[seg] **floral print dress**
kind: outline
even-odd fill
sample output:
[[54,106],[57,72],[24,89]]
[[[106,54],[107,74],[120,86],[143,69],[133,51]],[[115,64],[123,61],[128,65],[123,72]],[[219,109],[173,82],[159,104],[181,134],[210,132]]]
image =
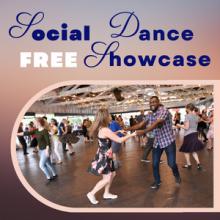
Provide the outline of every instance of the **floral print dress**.
[[111,172],[115,171],[114,164],[112,157],[112,151],[111,144],[111,140],[107,138],[98,138],[98,142],[99,146],[94,159],[91,163],[91,164],[88,170],[91,173],[95,175],[108,174]]

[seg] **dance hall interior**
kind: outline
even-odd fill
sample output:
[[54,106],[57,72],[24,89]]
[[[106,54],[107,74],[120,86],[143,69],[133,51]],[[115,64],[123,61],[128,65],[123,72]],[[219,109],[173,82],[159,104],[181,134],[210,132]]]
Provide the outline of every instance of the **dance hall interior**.
[[16,144],[12,153],[16,156],[18,164],[22,174],[28,183],[39,195],[52,202],[65,207],[101,208],[213,208],[213,193],[214,115],[214,86],[205,84],[192,85],[176,84],[155,84],[129,84],[97,85],[69,84],[54,89],[43,95],[34,102],[19,122],[19,126],[16,136]]

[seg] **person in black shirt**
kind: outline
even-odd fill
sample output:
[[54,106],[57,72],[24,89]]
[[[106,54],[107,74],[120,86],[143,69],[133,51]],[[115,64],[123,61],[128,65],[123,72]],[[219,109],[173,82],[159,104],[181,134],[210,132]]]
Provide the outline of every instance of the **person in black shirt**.
[[[24,137],[22,136],[17,136],[19,141],[22,146],[23,151],[24,155],[27,155],[28,154],[27,149],[27,144]],[[18,132],[23,132],[23,123],[20,123],[19,125]]]
[[[63,122],[64,121],[60,122],[60,124],[58,126],[58,136],[61,137],[62,137],[63,133],[64,135],[65,126]],[[66,147],[66,143],[62,143],[63,152],[69,151],[68,150]]]

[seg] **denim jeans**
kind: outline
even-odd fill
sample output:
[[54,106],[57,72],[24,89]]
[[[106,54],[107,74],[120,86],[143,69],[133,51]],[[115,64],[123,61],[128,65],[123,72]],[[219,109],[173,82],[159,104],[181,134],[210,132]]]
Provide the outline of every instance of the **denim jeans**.
[[155,180],[155,181],[157,184],[160,183],[161,180],[160,179],[159,167],[161,155],[162,155],[163,151],[165,151],[167,157],[167,161],[169,166],[172,170],[175,177],[179,177],[179,173],[178,168],[176,162],[176,146],[175,142],[173,142],[165,148],[162,148],[161,150],[160,146],[157,146],[157,148],[153,148],[152,154],[153,166],[153,173]]
[[40,150],[39,153],[40,153],[40,157],[39,166],[46,176],[48,180],[49,179],[56,175],[56,172],[52,164],[51,165],[50,156],[49,158],[46,154],[46,150]]

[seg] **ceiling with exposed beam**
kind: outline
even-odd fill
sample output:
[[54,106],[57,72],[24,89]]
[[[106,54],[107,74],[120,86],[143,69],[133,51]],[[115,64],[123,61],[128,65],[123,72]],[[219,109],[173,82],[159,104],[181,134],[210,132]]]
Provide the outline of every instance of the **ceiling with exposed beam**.
[[213,101],[213,85],[207,85],[167,85],[117,85],[71,85],[60,87],[51,91],[44,95],[30,107],[29,112],[42,113],[57,113],[80,114],[93,114],[102,106],[108,107],[109,111],[113,113],[138,111],[142,109],[149,110],[149,98],[154,95],[157,95],[165,106],[169,108],[175,108],[182,107],[191,102],[197,104]]

